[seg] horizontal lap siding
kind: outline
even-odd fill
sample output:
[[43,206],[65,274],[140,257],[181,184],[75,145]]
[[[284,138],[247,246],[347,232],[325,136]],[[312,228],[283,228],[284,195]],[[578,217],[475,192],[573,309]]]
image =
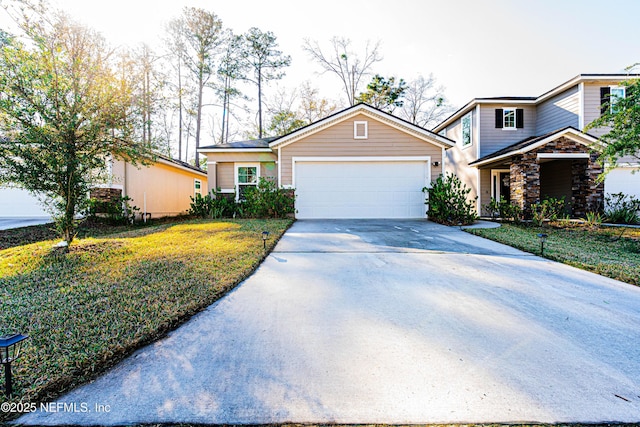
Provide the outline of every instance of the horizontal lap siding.
[[543,135],[567,126],[579,127],[579,95],[578,86],[574,87],[545,101],[538,105],[536,135]]
[[[281,161],[282,185],[292,185],[292,157],[367,157],[422,156],[430,156],[432,163],[436,161],[442,163],[442,148],[412,136],[390,126],[365,116],[356,116],[282,148]],[[353,121],[368,121],[368,139],[354,139]],[[431,166],[431,179],[437,178],[441,173],[441,166]]]
[[227,190],[230,189],[234,189],[235,185],[234,168],[234,163],[217,163],[217,184],[219,188]]
[[[535,106],[525,105],[512,105],[506,104],[484,105],[481,106],[480,119],[480,130],[481,146],[480,157],[483,157],[536,134],[536,111]],[[520,129],[510,130],[495,127],[495,109],[506,108],[522,108],[524,111],[524,127]]]
[[[600,83],[584,83],[584,122],[585,126],[601,116],[600,91],[600,87],[607,87],[613,83],[608,82],[604,82]],[[599,137],[608,132],[610,128],[598,128],[596,129],[589,129],[587,132],[591,135]]]

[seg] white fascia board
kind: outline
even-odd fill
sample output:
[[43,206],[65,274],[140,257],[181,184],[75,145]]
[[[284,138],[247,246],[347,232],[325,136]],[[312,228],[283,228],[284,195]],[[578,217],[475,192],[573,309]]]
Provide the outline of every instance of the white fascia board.
[[590,158],[590,153],[537,153],[537,159],[586,159]]
[[395,161],[399,162],[414,161],[430,161],[431,157],[429,156],[372,156],[359,156],[355,157],[343,156],[334,157],[324,156],[322,157],[312,156],[310,157],[292,157],[292,162],[391,162]]
[[201,153],[235,153],[250,152],[248,153],[263,152],[271,153],[274,151],[269,148],[227,148],[225,149],[199,149],[198,152]]

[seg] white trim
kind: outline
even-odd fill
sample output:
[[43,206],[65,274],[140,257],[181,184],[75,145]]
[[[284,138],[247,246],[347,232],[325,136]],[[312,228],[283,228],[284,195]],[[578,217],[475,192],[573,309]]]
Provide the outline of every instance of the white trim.
[[590,142],[594,144],[599,142],[597,139],[589,135],[573,129],[567,129],[565,131],[553,134],[536,143],[523,148],[519,150],[515,150],[496,157],[494,157],[472,165],[477,168],[481,166],[495,162],[502,159],[510,157],[514,155],[521,154],[528,152],[546,144],[563,136],[585,145]]
[[500,194],[500,186],[498,185],[494,187],[494,179],[499,179],[501,173],[510,173],[510,169],[491,169],[491,178],[490,185],[491,193],[491,197],[495,200],[499,201],[502,194]]
[[[516,120],[517,112],[517,108],[513,107],[502,107],[502,126],[503,124],[502,129],[505,130],[517,130],[517,118]],[[506,126],[506,116],[508,111],[513,113],[513,126]]]
[[213,149],[202,148],[197,151],[200,153],[231,153],[250,152],[254,153],[255,152],[266,152],[271,153],[274,151],[270,148],[235,148]]
[[124,188],[125,187],[121,184],[112,184],[102,183],[100,184],[92,185],[91,189],[92,188],[105,188],[118,189],[123,190]]
[[579,97],[578,101],[579,105],[578,122],[578,129],[583,130],[585,126],[585,93],[584,82],[580,82],[578,86],[578,97]]
[[292,182],[291,187],[295,189],[296,172],[296,163],[301,162],[405,162],[409,161],[420,162],[425,162],[427,169],[427,175],[428,182],[424,184],[427,186],[432,181],[431,172],[431,156],[386,156],[376,157],[372,156],[368,157],[364,157],[360,156],[356,157],[348,157],[344,156],[336,157],[320,157],[314,156],[312,157],[292,157]]
[[[236,201],[238,201],[240,196],[240,184],[238,181],[238,168],[243,167],[256,167],[256,186],[258,185],[260,178],[260,174],[261,164],[254,162],[234,162],[234,183],[236,190]],[[242,185],[253,185],[255,184],[242,183]]]
[[[355,121],[353,122],[354,128],[354,139],[368,139],[368,121]],[[360,135],[358,132],[358,127],[360,126],[363,125],[364,134]]]
[[278,185],[281,186],[282,186],[282,179],[281,160],[281,150],[279,146],[277,149],[277,173]]
[[622,90],[622,97],[615,96],[616,99],[625,99],[626,97],[626,88],[625,86],[615,85],[611,85],[609,86],[610,92],[610,96],[609,94],[610,99],[609,104],[611,113],[615,113],[614,112],[613,110],[616,104],[616,103],[612,102],[614,96],[613,94],[613,90]]
[[[291,187],[295,189],[296,172],[296,163],[313,162],[396,162],[423,162],[425,170],[424,169],[425,182],[423,183],[424,187],[428,187],[432,183],[431,168],[431,156],[403,156],[391,157],[393,156],[369,157],[348,157],[343,156],[339,157],[292,157],[292,183]],[[423,218],[427,218],[426,209],[424,209]],[[427,199],[427,195],[425,195],[425,203]]]
[[446,170],[446,163],[445,165],[446,157],[446,152],[444,147],[442,147],[441,150],[441,175],[444,176],[445,176]]
[[207,161],[206,164],[209,165],[216,165],[219,163],[215,161]]
[[220,193],[224,193],[228,194],[235,193],[235,189],[220,189],[220,190],[216,192]]
[[590,153],[537,153],[537,159],[590,159]]
[[477,105],[475,110],[476,112],[476,121],[475,119],[476,127],[475,125],[476,131],[476,137],[475,141],[476,151],[476,159],[480,159],[480,149],[481,145],[480,138],[480,125],[481,121],[480,116],[481,112],[480,109],[480,105]]

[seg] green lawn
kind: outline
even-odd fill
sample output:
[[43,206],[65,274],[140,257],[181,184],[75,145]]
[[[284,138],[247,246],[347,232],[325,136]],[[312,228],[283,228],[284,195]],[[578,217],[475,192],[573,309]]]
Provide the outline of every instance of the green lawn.
[[564,228],[552,227],[538,227],[508,224],[504,224],[500,227],[493,229],[469,229],[468,232],[536,254],[540,254],[540,243],[537,233],[548,233],[548,239],[545,245],[544,257],[561,262],[635,285],[640,285],[640,229],[630,228],[617,228],[601,227],[597,228],[581,227],[568,227]]
[[[226,221],[197,220],[135,229],[111,235],[77,239],[66,256],[51,253],[52,240],[18,246],[0,251],[0,333],[22,332],[30,336],[23,355],[14,366],[14,400],[33,402],[50,398],[89,379],[145,344],[154,341],[215,301],[249,275],[265,256],[261,232],[269,229],[268,248],[272,248],[281,235],[291,225],[292,220],[248,220]],[[1,420],[9,415],[0,413]]]

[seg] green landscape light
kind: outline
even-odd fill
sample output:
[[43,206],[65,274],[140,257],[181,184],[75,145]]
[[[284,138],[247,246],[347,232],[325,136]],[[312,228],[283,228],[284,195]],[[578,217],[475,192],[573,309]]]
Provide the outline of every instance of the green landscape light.
[[21,334],[13,334],[0,337],[0,363],[4,364],[5,378],[5,392],[6,396],[10,396],[12,393],[12,382],[11,363],[19,358],[22,342],[29,337]]
[[537,234],[541,244],[541,256],[544,256],[544,245],[547,240],[548,236],[547,234],[543,233],[541,233]]
[[263,231],[262,233],[263,247],[266,251],[266,242],[269,236],[269,231]]

